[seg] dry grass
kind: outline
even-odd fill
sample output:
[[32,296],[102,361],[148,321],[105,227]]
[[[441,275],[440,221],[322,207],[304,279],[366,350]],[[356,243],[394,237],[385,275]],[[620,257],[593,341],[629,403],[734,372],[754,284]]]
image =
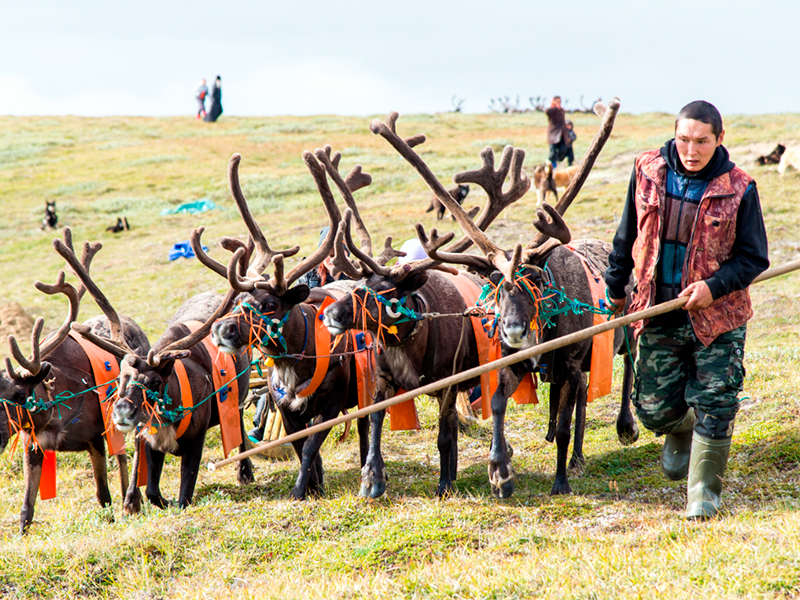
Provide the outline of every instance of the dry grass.
[[[665,481],[656,464],[661,442],[646,431],[632,448],[620,448],[613,431],[618,390],[588,408],[585,470],[570,475],[574,496],[549,498],[556,452],[545,440],[547,405],[510,408],[508,428],[518,479],[516,496],[504,502],[491,499],[485,474],[490,432],[486,422],[460,438],[459,494],[442,502],[432,496],[439,475],[432,404],[419,402],[424,427],[420,432],[387,433],[384,446],[390,480],[388,496],[373,502],[358,498],[357,444],[352,436],[342,444],[326,441],[327,495],[302,504],[285,500],[295,477],[295,462],[256,463],[256,484],[239,489],[232,469],[200,473],[195,505],[186,511],[146,509],[140,517],[121,518],[118,491],[113,509],[101,510],[94,501],[89,460],[83,455],[59,454],[59,497],[39,504],[30,534],[22,539],[16,533],[23,486],[20,454],[0,456],[0,596],[12,598],[376,598],[790,598],[800,596],[800,396],[798,307],[800,276],[794,274],[752,288],[756,314],[749,327],[746,385],[727,476],[724,515],[709,524],[682,520],[683,484]],[[233,151],[242,152],[242,187],[275,247],[300,243],[305,253],[313,249],[324,217],[299,152],[329,143],[344,152],[344,167],[360,162],[376,182],[358,195],[374,239],[389,233],[401,240],[411,236],[415,219],[432,226],[435,218],[423,212],[429,194],[410,169],[367,129],[368,118],[319,117],[227,119],[213,126],[187,119],[0,118],[0,302],[16,301],[54,326],[63,316],[62,302],[40,296],[30,285],[34,279],[52,280],[61,264],[49,246],[53,233],[38,230],[45,198],[57,200],[61,222],[72,226],[77,240],[103,240],[105,248],[95,261],[94,276],[118,308],[139,320],[154,341],[175,309],[195,292],[223,288],[224,282],[192,261],[169,262],[165,256],[172,243],[186,239],[191,228],[203,223],[212,255],[225,256],[214,244],[221,236],[245,234],[226,192],[226,163]],[[800,257],[800,176],[753,166],[755,156],[770,151],[777,140],[796,144],[800,136],[799,115],[729,117],[726,138],[735,159],[758,179],[774,265]],[[427,133],[423,154],[443,180],[458,170],[477,167],[480,148],[512,143],[528,150],[527,169],[546,158],[542,115],[438,115],[403,116],[398,124],[403,134]],[[622,116],[592,176],[568,217],[576,236],[611,238],[635,153],[667,140],[673,117],[665,115]],[[492,230],[503,244],[530,236],[534,200],[527,198],[507,211]],[[222,208],[200,216],[158,216],[163,208],[206,197]],[[598,121],[593,116],[577,116],[578,155],[586,148]],[[177,496],[178,460],[167,459],[163,490],[167,498]],[[134,228],[116,237],[104,231],[122,214]],[[221,457],[219,435],[212,431],[207,444],[207,459]],[[482,195],[472,190],[466,205],[479,204]],[[98,312],[87,302],[82,319]]]

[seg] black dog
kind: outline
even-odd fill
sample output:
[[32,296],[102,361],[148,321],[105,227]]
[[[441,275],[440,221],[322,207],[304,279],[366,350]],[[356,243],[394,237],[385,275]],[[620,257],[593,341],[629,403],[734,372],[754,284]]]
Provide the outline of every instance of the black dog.
[[781,157],[785,151],[785,146],[779,143],[774,150],[770,154],[765,156],[761,156],[756,159],[757,164],[764,166],[764,165],[777,164],[780,162]]
[[116,225],[107,227],[106,231],[117,233],[124,230],[126,231],[129,230],[129,225],[126,218],[124,217],[122,218],[118,218]]
[[[469,192],[469,185],[459,185],[448,190],[451,196],[461,205]],[[434,196],[431,200],[430,207],[424,212],[430,212],[435,210],[437,213],[437,220],[442,220],[446,209],[444,205]],[[455,221],[455,216],[451,218]]]
[[42,221],[41,229],[44,230],[48,228],[54,229],[57,227],[58,219],[56,212],[56,206],[55,201],[46,201],[45,215]]

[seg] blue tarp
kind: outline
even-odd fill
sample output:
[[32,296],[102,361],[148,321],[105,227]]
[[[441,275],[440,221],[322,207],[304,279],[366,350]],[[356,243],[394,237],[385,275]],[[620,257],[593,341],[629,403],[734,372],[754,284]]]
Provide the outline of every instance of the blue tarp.
[[192,202],[186,203],[172,209],[165,209],[160,212],[161,216],[184,213],[189,214],[197,214],[206,212],[213,209],[217,208],[216,204],[212,201],[206,198]]
[[[181,257],[188,258],[194,258],[195,254],[192,248],[189,240],[175,243],[169,252],[168,257],[171,262]],[[208,248],[203,245],[203,251],[208,252]]]

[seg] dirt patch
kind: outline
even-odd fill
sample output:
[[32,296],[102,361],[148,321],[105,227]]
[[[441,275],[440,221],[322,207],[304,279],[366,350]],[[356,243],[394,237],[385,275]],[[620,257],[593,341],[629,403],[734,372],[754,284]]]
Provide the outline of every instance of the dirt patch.
[[5,340],[8,335],[14,335],[17,339],[28,340],[32,331],[34,320],[24,309],[21,305],[15,302],[0,304],[0,339]]

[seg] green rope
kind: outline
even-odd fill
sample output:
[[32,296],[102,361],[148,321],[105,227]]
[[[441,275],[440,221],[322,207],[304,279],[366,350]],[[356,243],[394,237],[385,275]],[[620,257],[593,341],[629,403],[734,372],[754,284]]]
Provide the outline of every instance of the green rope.
[[[56,395],[52,401],[45,400],[32,395],[26,398],[25,404],[18,404],[4,398],[0,398],[0,404],[8,404],[12,406],[22,408],[33,413],[54,409],[58,410],[58,418],[62,419],[61,410],[62,404],[66,409],[71,410],[71,407],[65,403],[75,398],[86,394],[95,390],[111,384],[117,380],[115,378],[77,393],[65,390]],[[108,395],[113,394],[116,389],[116,385],[109,391]]]
[[[174,403],[168,392],[168,383],[165,387],[163,393],[156,392],[151,390],[142,384],[137,382],[132,382],[131,385],[143,390],[147,399],[158,408],[159,414],[164,416],[168,420],[154,424],[150,423],[157,427],[163,427],[168,426],[181,420],[192,413],[197,409],[224,389],[230,385],[232,379],[215,390],[208,396],[199,402],[190,407],[181,406],[172,410],[168,407]],[[233,378],[238,379],[251,370],[252,364],[250,364]]]

